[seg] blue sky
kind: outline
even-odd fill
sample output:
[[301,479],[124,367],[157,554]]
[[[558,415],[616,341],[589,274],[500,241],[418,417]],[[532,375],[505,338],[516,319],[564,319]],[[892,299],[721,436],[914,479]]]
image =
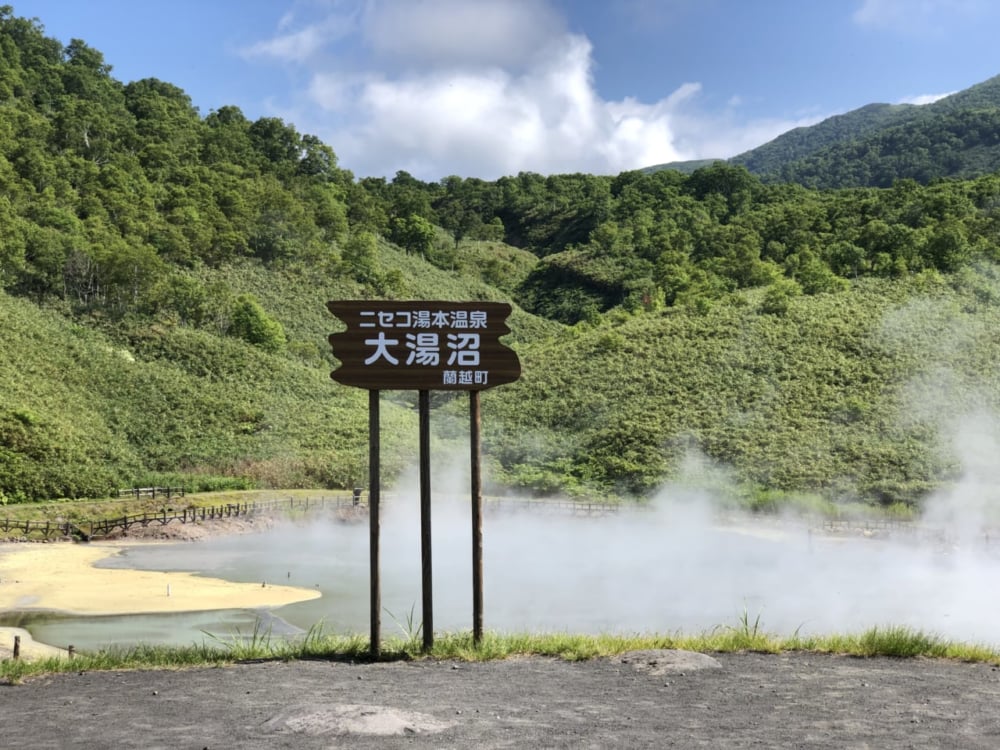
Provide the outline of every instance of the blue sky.
[[610,173],[678,159],[728,157],[762,144],[788,129],[875,102],[924,102],[1000,74],[1000,3],[989,0],[171,0],[0,0],[13,5],[15,15],[39,18],[47,35],[65,42],[78,37],[102,52],[119,81],[157,77],[184,88],[203,115],[224,105],[238,105],[250,119],[273,115],[323,139],[356,176],[391,175],[401,169],[427,181],[453,174],[491,179],[521,171]]

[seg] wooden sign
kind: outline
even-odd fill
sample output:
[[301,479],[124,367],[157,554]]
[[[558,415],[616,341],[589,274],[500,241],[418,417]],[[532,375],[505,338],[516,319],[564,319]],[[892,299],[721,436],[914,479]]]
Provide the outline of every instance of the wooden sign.
[[482,390],[515,381],[520,377],[520,363],[515,352],[500,342],[500,337],[511,332],[505,322],[511,311],[510,304],[491,302],[412,301],[331,301],[326,304],[330,312],[346,324],[348,330],[328,336],[334,355],[343,364],[330,375],[338,383],[374,390]]

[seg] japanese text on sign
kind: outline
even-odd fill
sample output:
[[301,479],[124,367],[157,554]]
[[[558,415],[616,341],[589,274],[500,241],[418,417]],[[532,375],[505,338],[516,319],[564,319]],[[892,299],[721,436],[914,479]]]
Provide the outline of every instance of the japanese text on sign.
[[[393,330],[435,328],[486,328],[488,314],[484,311],[439,311],[422,310],[379,313],[370,309],[360,312],[361,328],[379,329],[376,337],[364,339],[365,345],[372,348],[372,353],[363,361],[366,366],[383,360],[394,367],[405,353],[405,366],[439,367],[441,361],[442,347],[441,335],[437,332],[407,333],[390,338],[385,329]],[[445,333],[444,342],[447,368],[477,368],[480,363],[480,333]],[[488,373],[484,370],[470,370],[455,369],[442,371],[442,384],[467,383],[484,385],[488,383]],[[397,354],[402,343],[403,354]]]
[[[329,337],[335,353],[345,364],[331,376],[342,383],[364,387],[409,388],[480,389],[511,381],[519,377],[520,367],[515,354],[498,340],[500,336],[510,331],[504,323],[511,307],[505,303],[405,302],[351,302],[328,302],[328,308],[348,325],[348,331]],[[501,373],[497,383],[490,373]]]

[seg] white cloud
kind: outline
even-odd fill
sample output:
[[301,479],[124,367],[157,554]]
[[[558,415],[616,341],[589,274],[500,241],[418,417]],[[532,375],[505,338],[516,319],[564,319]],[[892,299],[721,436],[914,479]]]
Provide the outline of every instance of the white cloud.
[[[543,0],[382,0],[355,6],[353,15],[338,2],[338,13],[296,32],[292,23],[276,39],[256,45],[257,52],[287,61],[304,60],[309,82],[295,111],[282,113],[302,131],[315,133],[336,150],[341,164],[359,176],[386,175],[403,169],[424,180],[436,180],[451,174],[491,179],[525,170],[542,173],[581,172],[608,174],[676,160],[731,156],[756,146],[797,125],[815,122],[739,121],[735,102],[726,115],[709,117],[699,110],[701,85],[685,82],[664,98],[649,104],[630,97],[615,102],[602,98],[593,84],[593,50],[587,37],[568,32],[562,19]],[[362,58],[352,57],[353,70],[346,70],[335,53],[335,36],[348,26],[346,18],[358,19],[357,32],[342,44],[363,43]]]
[[348,125],[332,128],[328,137],[346,166],[361,174],[391,174],[402,167],[429,180],[451,174],[492,178],[525,170],[545,173],[577,171],[608,173],[686,157],[674,147],[670,112],[696,92],[698,87],[686,85],[660,102],[649,105],[631,99],[607,103],[596,94],[591,77],[591,46],[583,36],[565,35],[554,40],[531,68],[518,75],[499,67],[444,71],[393,78],[382,76],[361,82],[350,105],[343,98],[343,87],[334,82],[332,89],[316,80],[311,91],[319,106],[330,108],[332,100],[351,109]]
[[269,57],[281,60],[297,62],[303,62],[311,56],[325,42],[316,28],[308,28],[301,31],[277,37],[251,46],[242,51],[246,57]]
[[953,91],[942,94],[927,94],[911,96],[902,98],[898,103],[905,104],[924,105],[933,103],[957,92]]
[[325,47],[357,31],[358,25],[358,9],[354,8],[345,13],[331,13],[314,23],[307,23],[299,30],[292,30],[299,21],[295,13],[286,13],[279,22],[278,28],[281,33],[269,39],[244,48],[240,53],[247,58],[268,58],[283,62],[303,64],[318,55]]
[[531,59],[551,38],[566,33],[563,21],[546,3],[538,0],[384,0],[376,6],[371,6],[366,18],[365,37],[376,55],[387,58],[396,58],[411,64],[425,66],[472,65],[498,65],[506,67],[516,67]]

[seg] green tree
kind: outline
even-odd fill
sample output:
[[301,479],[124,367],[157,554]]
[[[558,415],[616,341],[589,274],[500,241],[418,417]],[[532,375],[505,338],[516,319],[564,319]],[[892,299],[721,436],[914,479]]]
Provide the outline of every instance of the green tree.
[[410,253],[426,256],[431,252],[436,232],[433,225],[421,215],[411,214],[404,219],[400,218],[394,219],[391,240]]
[[280,323],[269,316],[252,294],[241,294],[234,301],[231,314],[230,335],[244,340],[269,352],[277,352],[284,348],[286,341],[283,328]]
[[377,239],[373,233],[364,231],[353,234],[344,245],[342,252],[342,259],[356,280],[365,284],[373,284],[379,280],[379,264]]
[[801,288],[795,281],[788,279],[779,279],[768,287],[763,298],[759,309],[763,313],[780,316],[786,314],[790,307],[793,299],[801,294]]
[[942,271],[949,272],[955,272],[970,260],[971,250],[962,225],[957,221],[949,220],[934,227],[927,243],[925,251],[934,267]]

